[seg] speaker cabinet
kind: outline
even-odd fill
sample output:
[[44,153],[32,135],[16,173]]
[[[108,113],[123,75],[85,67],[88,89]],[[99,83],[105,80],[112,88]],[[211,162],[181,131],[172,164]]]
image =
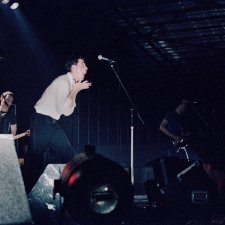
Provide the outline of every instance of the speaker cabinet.
[[0,137],[0,197],[0,224],[9,224],[31,222],[31,216],[27,198],[23,181],[19,163],[18,160],[12,135],[7,135],[1,134]]

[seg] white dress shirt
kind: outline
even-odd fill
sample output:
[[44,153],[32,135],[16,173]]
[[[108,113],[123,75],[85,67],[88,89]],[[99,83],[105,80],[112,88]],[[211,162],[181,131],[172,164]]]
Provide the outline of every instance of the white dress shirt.
[[72,114],[76,105],[75,101],[74,100],[69,98],[68,96],[72,86],[73,82],[74,82],[71,73],[66,73],[68,74],[61,75],[56,78],[52,82],[46,89],[34,107],[37,113],[38,113],[52,117],[54,119],[58,120],[62,114],[63,115],[68,116]]

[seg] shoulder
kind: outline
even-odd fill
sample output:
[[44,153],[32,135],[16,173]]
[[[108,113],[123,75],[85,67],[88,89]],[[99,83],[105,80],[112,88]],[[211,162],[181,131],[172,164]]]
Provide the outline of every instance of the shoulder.
[[56,86],[58,85],[62,86],[60,85],[66,84],[64,85],[69,84],[69,79],[67,75],[68,74],[63,74],[65,75],[60,75],[57,77],[52,81],[52,85]]
[[62,74],[64,75],[60,75],[53,80],[53,84],[55,82],[64,81],[68,80],[68,78],[67,74]]
[[16,116],[16,114],[15,109],[12,105],[9,110],[6,114],[6,117],[11,118],[17,117]]

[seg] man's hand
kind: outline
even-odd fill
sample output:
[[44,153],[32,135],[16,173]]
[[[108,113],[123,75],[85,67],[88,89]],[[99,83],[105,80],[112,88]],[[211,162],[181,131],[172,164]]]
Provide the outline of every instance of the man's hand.
[[89,88],[92,84],[92,83],[86,80],[82,82],[81,81],[75,82],[74,82],[72,86],[72,90],[78,93],[80,91],[85,89],[89,89]]
[[76,97],[77,93],[81,91],[82,90],[89,89],[90,87],[91,85],[92,87],[92,83],[86,80],[82,82],[81,81],[75,82],[73,83],[72,88],[70,92],[68,97],[72,99]]
[[179,136],[174,135],[173,138],[175,141],[180,142],[184,139],[183,138]]

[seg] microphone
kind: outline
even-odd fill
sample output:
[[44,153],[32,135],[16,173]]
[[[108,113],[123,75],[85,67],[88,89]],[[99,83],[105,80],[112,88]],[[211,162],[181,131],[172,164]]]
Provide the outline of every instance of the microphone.
[[111,63],[115,63],[115,61],[102,56],[103,55],[98,55],[98,59],[100,60],[104,60],[110,62]]

